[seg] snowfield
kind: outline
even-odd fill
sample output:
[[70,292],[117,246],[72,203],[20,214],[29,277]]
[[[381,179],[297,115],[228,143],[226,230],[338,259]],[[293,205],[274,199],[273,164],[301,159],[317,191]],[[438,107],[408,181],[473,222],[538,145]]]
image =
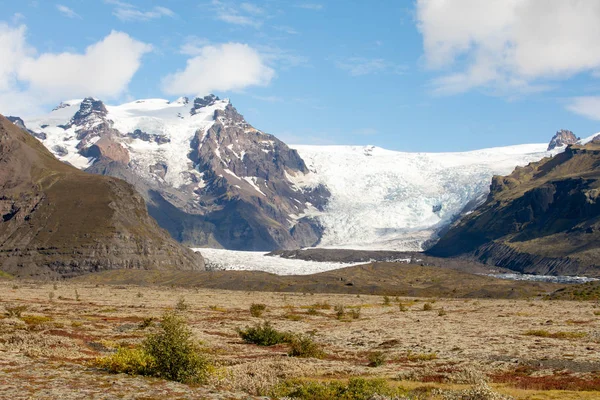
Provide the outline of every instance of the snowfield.
[[434,237],[436,230],[451,222],[456,215],[470,202],[476,199],[483,201],[489,191],[492,175],[509,175],[515,168],[557,153],[563,149],[546,152],[547,144],[529,144],[457,153],[412,153],[392,151],[372,146],[290,146],[297,150],[311,171],[310,175],[297,178],[291,177],[299,187],[323,184],[331,191],[331,198],[324,212],[317,215],[326,230],[319,247],[365,249],[387,249],[403,251],[421,251],[426,241]]
[[201,253],[205,260],[206,265],[208,269],[224,270],[261,271],[281,275],[306,275],[338,269],[355,265],[365,264],[364,262],[360,263],[345,263],[321,262],[298,260],[267,256],[265,252],[257,252],[237,251],[220,249],[200,248],[193,248],[193,250]]

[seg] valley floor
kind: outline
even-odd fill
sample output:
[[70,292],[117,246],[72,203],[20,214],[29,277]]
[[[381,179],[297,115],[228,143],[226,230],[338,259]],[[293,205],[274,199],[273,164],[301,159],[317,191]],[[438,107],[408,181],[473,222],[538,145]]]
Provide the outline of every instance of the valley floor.
[[[72,281],[49,283],[0,280],[0,397],[14,399],[39,398],[103,398],[184,398],[235,399],[258,398],[283,381],[299,378],[316,381],[341,380],[356,376],[385,378],[391,385],[426,394],[433,387],[449,390],[465,389],[482,380],[488,380],[495,391],[521,399],[598,399],[600,395],[600,310],[595,302],[574,302],[568,301],[400,298],[363,295],[252,292],[158,286],[106,285]],[[93,366],[92,361],[97,357],[109,354],[118,346],[139,343],[154,327],[142,328],[150,316],[159,319],[165,310],[174,308],[182,298],[189,307],[182,313],[218,367],[209,385],[194,387],[153,378],[112,375]],[[246,344],[237,336],[236,329],[268,319],[279,330],[297,333],[312,333],[327,355],[322,359],[300,359],[287,356],[287,345],[264,347]],[[263,303],[267,308],[262,318],[252,317],[248,309],[251,303]],[[380,367],[370,367],[368,359],[380,351],[386,360]],[[334,306],[343,306],[346,312],[339,319]],[[452,399],[449,394],[423,398]],[[15,317],[15,308],[20,306],[22,315]]]

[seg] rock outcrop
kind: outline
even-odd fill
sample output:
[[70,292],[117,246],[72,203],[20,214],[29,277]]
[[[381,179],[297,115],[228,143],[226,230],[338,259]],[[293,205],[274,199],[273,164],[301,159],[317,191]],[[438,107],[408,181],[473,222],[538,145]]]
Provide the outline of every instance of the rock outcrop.
[[600,144],[592,142],[585,145],[569,145],[564,152],[557,155],[515,170],[511,175],[505,177],[497,176],[493,178],[490,193],[485,203],[473,212],[456,223],[428,253],[437,256],[459,256],[473,258],[486,263],[526,273],[564,275],[585,275],[600,276]]
[[561,129],[554,135],[550,142],[548,146],[548,151],[552,150],[558,147],[564,147],[573,144],[577,143],[580,139],[574,135],[572,131]]
[[177,243],[148,216],[144,201],[131,185],[119,179],[88,174],[59,161],[36,139],[0,115],[0,269],[17,276],[57,278],[110,269],[132,268],[149,269],[204,269],[204,263],[202,257]]
[[[42,142],[58,157],[90,172],[118,177],[133,184],[146,201],[151,216],[177,240],[191,247],[209,246],[243,250],[266,250],[298,248],[318,244],[323,230],[314,217],[325,205],[330,194],[323,186],[299,187],[294,181],[310,172],[297,152],[275,137],[252,127],[228,101],[210,95],[192,100],[181,98],[172,103],[165,100],[142,100],[112,108],[93,98],[87,98],[77,103],[61,105],[47,117],[28,126],[35,134],[48,136]],[[69,119],[63,124],[56,124],[60,117]],[[67,148],[62,143],[75,143],[74,148]]]

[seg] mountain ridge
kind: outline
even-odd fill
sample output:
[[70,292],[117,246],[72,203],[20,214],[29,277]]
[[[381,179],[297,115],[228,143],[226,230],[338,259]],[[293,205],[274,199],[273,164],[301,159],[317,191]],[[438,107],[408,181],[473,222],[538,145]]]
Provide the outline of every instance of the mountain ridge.
[[112,107],[92,98],[64,102],[47,116],[25,120],[28,130],[43,138],[44,144],[63,160],[89,172],[119,177],[133,184],[146,200],[150,214],[179,241],[192,247],[220,247],[238,250],[269,250],[321,246],[419,251],[431,246],[453,221],[484,201],[493,175],[510,173],[514,168],[564,150],[563,141],[558,141],[549,152],[547,144],[519,145],[457,153],[407,153],[391,151],[372,146],[289,146],[273,136],[251,126],[228,100],[210,95],[197,99],[180,98],[172,102],[164,99],[139,100]]
[[179,245],[148,216],[144,202],[131,185],[121,180],[89,174],[59,161],[35,138],[4,117],[0,116],[0,213],[0,264],[3,270],[16,276],[33,276],[53,278],[73,276],[88,272],[119,268],[163,269],[202,269],[204,264],[201,256]]
[[516,169],[508,176],[494,176],[491,191],[485,203],[473,212],[456,223],[428,252],[435,256],[461,256],[526,273],[562,275],[573,275],[600,276],[600,145],[594,136],[575,144],[568,145],[564,152]]

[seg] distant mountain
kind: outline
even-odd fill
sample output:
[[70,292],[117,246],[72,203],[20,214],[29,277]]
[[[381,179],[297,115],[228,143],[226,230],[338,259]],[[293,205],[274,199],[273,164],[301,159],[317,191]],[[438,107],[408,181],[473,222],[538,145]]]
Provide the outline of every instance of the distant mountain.
[[275,137],[253,128],[228,101],[212,95],[194,99],[180,98],[174,102],[158,99],[141,100],[113,107],[91,98],[64,102],[46,116],[25,121],[26,126],[60,159],[89,172],[122,178],[133,184],[145,198],[151,215],[180,242],[197,247],[206,246],[248,250],[268,250],[316,245],[321,237],[321,226],[311,215],[323,209],[329,195],[324,187],[302,188],[293,184],[290,179],[308,174],[306,166],[297,153]]
[[600,276],[600,136],[567,146],[564,152],[517,169],[509,176],[495,176],[492,181],[491,192],[484,204],[453,226],[429,252],[437,256],[464,256],[495,265],[526,273],[566,275],[583,275]]
[[568,130],[561,129],[554,135],[549,144],[547,150],[550,151],[556,148],[565,147],[571,144],[576,144],[580,139],[572,132]]
[[191,247],[219,247],[242,250],[292,249],[311,246],[406,250],[417,251],[429,247],[452,222],[484,201],[489,191],[489,183],[493,175],[510,173],[514,168],[564,150],[565,137],[557,138],[554,148],[547,152],[547,144],[521,145],[459,153],[411,153],[391,151],[372,146],[288,146],[274,136],[254,128],[237,111],[229,101],[211,95],[193,100],[180,98],[172,102],[160,99],[139,100],[117,106],[110,106],[91,98],[63,102],[46,116],[20,121],[60,159],[89,172],[122,178],[133,184],[146,200],[150,214],[177,240]]
[[74,276],[88,272],[122,268],[191,270],[205,268],[202,257],[177,243],[149,217],[143,200],[130,184],[118,179],[88,174],[57,160],[38,140],[22,129],[22,122],[12,118],[14,123],[0,115],[0,269],[17,276],[32,276],[53,278]]

